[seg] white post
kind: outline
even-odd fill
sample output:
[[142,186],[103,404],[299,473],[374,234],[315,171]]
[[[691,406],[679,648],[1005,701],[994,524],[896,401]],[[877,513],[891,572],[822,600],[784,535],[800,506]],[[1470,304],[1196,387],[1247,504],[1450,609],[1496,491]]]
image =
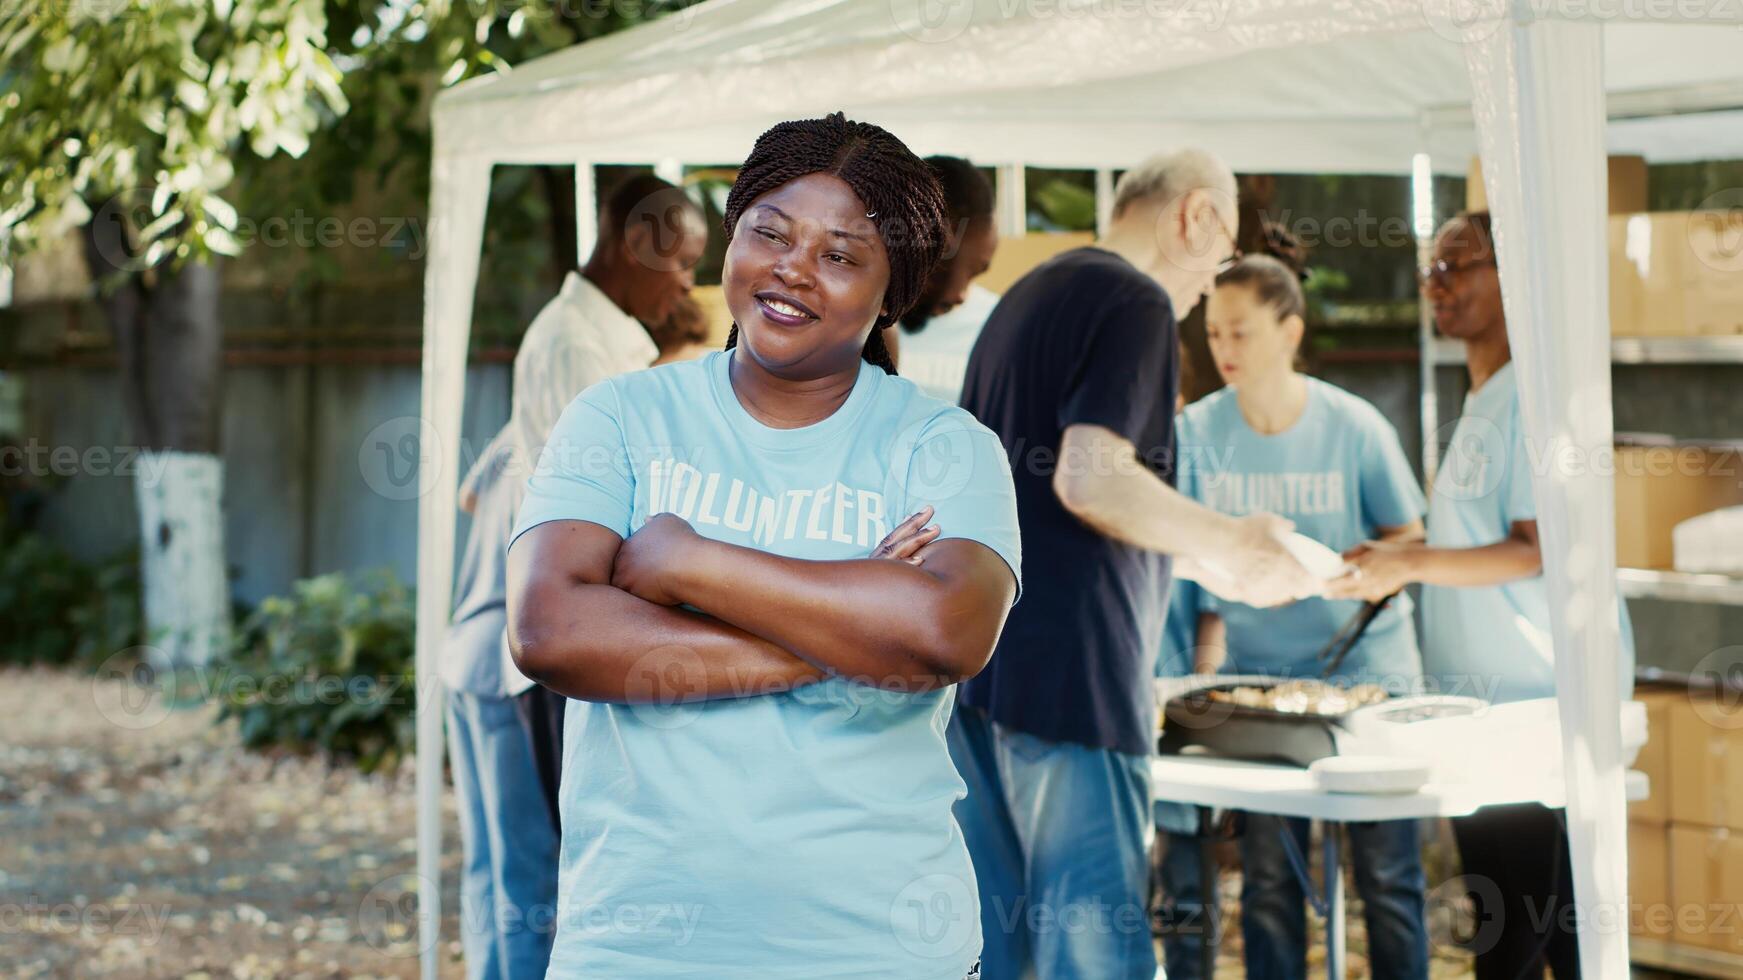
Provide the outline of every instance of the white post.
[[1112,169],[1100,168],[1095,171],[1096,234],[1099,240],[1107,235],[1113,216],[1114,192],[1115,185]]
[[[1433,486],[1438,462],[1438,439],[1439,421],[1433,314],[1429,304],[1419,296],[1419,334],[1420,422],[1423,440],[1422,455],[1424,484]],[[1431,159],[1427,151],[1414,155],[1412,171],[1412,206],[1417,265],[1420,269],[1432,260],[1435,219],[1433,208],[1434,178]]]
[[1025,165],[1020,162],[999,165],[996,172],[997,224],[1000,238],[1020,238],[1026,234],[1027,215],[1026,210]]
[[588,160],[580,160],[575,162],[575,202],[576,214],[577,258],[579,263],[585,264],[598,236],[598,200],[594,164]]
[[441,798],[444,754],[444,693],[438,670],[441,643],[450,620],[459,472],[459,451],[467,350],[490,179],[490,161],[477,158],[458,158],[445,154],[438,120],[431,189],[429,255],[425,278],[420,431],[417,609],[415,656],[417,710],[416,745],[418,929],[421,975],[426,980],[437,980],[440,957]]

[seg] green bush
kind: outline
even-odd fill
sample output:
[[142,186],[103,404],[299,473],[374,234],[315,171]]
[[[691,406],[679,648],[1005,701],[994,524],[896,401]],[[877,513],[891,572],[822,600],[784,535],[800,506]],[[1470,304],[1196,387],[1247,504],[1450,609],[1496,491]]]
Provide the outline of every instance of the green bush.
[[240,626],[223,667],[219,720],[236,719],[244,745],[254,748],[281,747],[297,751],[320,750],[368,771],[395,764],[414,743],[415,686],[413,673],[415,610],[413,591],[385,570],[351,577],[339,572],[297,582],[291,595],[264,599]]
[[113,653],[141,644],[142,630],[136,552],[130,549],[96,564],[81,561],[37,533],[0,533],[0,663],[94,666]]

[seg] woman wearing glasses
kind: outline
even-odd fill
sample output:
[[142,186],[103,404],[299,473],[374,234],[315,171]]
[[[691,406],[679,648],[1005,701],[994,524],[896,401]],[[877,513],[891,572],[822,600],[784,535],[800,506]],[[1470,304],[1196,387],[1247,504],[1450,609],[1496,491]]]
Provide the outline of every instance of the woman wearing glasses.
[[[1275,258],[1255,255],[1241,259],[1219,276],[1207,309],[1206,326],[1211,353],[1227,387],[1187,407],[1181,423],[1181,489],[1215,510],[1234,515],[1266,510],[1291,520],[1299,532],[1339,551],[1369,539],[1420,538],[1425,501],[1393,427],[1375,406],[1348,392],[1299,372],[1296,363],[1304,332],[1305,301],[1297,273]],[[1424,879],[1416,821],[1352,822],[1349,832],[1357,888],[1363,900],[1373,975],[1400,980],[1428,977]],[[1307,977],[1305,897],[1286,853],[1285,833],[1307,854],[1309,821],[1250,813],[1243,843],[1242,930],[1249,979]],[[1317,678],[1324,667],[1318,656],[1361,609],[1361,603],[1313,598],[1267,609],[1211,598],[1205,611],[1222,621],[1231,671],[1247,674]],[[1334,672],[1334,681],[1380,684],[1395,693],[1414,692],[1422,671],[1408,597],[1397,597],[1383,609]]]
[[[1434,481],[1425,542],[1368,542],[1346,554],[1358,571],[1331,584],[1331,594],[1362,598],[1388,594],[1411,583],[1422,583],[1425,672],[1442,693],[1472,695],[1497,703],[1555,696],[1554,658],[1525,433],[1522,424],[1488,213],[1480,212],[1455,217],[1438,232],[1433,262],[1423,270],[1422,293],[1442,334],[1464,343],[1470,387],[1450,445]],[[1498,923],[1497,931],[1475,948],[1477,980],[1512,980],[1541,975],[1546,961],[1558,980],[1580,975],[1564,812],[1526,804],[1488,808],[1452,821],[1465,874],[1479,903],[1499,899],[1500,908],[1480,908],[1478,921]],[[1621,600],[1622,669],[1632,677],[1634,644]]]

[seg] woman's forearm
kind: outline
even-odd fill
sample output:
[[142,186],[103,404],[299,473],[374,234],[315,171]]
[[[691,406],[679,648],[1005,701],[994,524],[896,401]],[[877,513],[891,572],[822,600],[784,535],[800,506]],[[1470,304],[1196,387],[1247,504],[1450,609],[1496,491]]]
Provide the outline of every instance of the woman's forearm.
[[[678,599],[849,679],[907,690],[927,690],[958,681],[979,671],[991,654],[1015,590],[1001,560],[982,546],[960,540],[929,545],[923,566],[881,559],[806,561],[710,541],[673,579],[673,593]],[[997,562],[999,575],[970,574],[975,562]],[[1002,579],[1006,587],[1002,594],[983,583]]]
[[1510,538],[1490,545],[1471,548],[1440,548],[1418,545],[1412,549],[1412,579],[1427,585],[1451,587],[1475,587],[1492,586],[1534,576],[1541,572],[1541,558],[1537,544]]
[[509,642],[517,666],[529,677],[563,695],[587,701],[670,704],[778,693],[822,679],[824,671],[776,645],[717,619],[696,612],[651,603],[609,585],[548,582],[528,588],[525,598],[509,607]]

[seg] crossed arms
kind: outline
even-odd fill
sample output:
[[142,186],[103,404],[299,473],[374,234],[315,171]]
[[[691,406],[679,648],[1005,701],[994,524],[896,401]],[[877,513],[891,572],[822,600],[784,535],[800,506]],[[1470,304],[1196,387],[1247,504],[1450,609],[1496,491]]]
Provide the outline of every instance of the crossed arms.
[[1003,560],[986,545],[963,539],[938,540],[939,528],[926,526],[928,507],[895,529],[869,558],[838,561],[792,559],[704,538],[674,514],[656,515],[626,540],[599,524],[572,520],[541,523],[522,534],[508,552],[508,639],[521,672],[565,696],[590,701],[707,700],[775,693],[835,675],[899,691],[927,691],[971,677],[986,665],[1015,595],[1015,579]]

